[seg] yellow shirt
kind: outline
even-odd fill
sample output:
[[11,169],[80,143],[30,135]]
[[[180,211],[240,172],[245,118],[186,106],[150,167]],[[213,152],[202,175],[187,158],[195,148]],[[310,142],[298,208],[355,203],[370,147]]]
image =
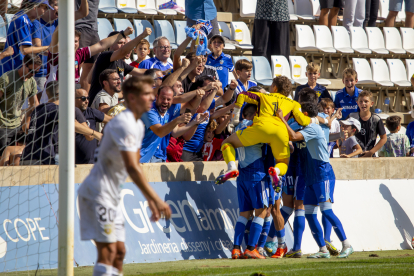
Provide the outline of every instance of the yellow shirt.
[[263,122],[263,123],[267,122],[279,125],[282,123],[277,115],[277,111],[279,108],[283,111],[283,115],[286,119],[290,116],[291,112],[299,124],[305,126],[311,123],[311,119],[300,111],[301,105],[297,102],[279,93],[275,93],[265,94],[258,92],[243,92],[238,95],[235,105],[240,108],[242,107],[244,102],[258,105],[258,113],[255,117],[253,121],[255,123]]

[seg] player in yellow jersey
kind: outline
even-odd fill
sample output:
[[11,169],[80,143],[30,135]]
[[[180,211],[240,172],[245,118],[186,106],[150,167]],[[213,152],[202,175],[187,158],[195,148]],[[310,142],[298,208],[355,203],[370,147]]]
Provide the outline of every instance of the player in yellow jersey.
[[310,118],[304,115],[301,111],[301,107],[299,103],[287,97],[292,89],[290,80],[282,75],[274,79],[270,89],[271,93],[267,94],[255,92],[244,92],[239,94],[236,101],[232,122],[237,125],[239,118],[240,110],[244,102],[255,104],[258,106],[258,112],[253,121],[253,125],[243,130],[240,130],[233,134],[223,141],[221,149],[225,160],[228,166],[228,170],[217,178],[215,184],[222,184],[229,179],[238,176],[238,170],[235,163],[235,148],[251,146],[260,143],[266,143],[270,145],[273,155],[276,160],[276,166],[269,168],[269,173],[272,179],[272,183],[275,188],[276,192],[280,191],[279,176],[284,175],[287,171],[290,156],[288,131],[286,127],[277,115],[278,108],[283,111],[283,117],[288,118],[292,114],[298,123],[305,126],[311,123],[319,123],[317,118]]

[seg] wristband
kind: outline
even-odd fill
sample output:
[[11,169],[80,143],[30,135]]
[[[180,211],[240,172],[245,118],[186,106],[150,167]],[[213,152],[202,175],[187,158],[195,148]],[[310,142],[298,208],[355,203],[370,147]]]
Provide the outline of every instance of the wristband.
[[329,122],[329,120],[325,118],[324,121],[325,119],[325,121],[326,126]]
[[123,37],[123,38],[127,38],[126,37],[124,33],[124,30],[121,30],[120,33]]

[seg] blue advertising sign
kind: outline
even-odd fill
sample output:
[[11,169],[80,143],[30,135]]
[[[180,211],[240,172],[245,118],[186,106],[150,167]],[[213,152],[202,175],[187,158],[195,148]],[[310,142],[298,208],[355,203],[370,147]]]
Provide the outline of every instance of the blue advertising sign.
[[[134,183],[125,183],[121,195],[121,208],[125,219],[126,241],[126,254],[124,263],[138,263],[196,259],[230,258],[233,245],[234,228],[239,214],[237,196],[236,181],[230,181],[221,186],[214,185],[212,181],[199,181],[177,182],[153,182],[151,184],[159,195],[171,206],[172,216],[169,221],[161,220],[155,223],[150,221],[151,213],[146,200]],[[0,229],[0,272],[20,270],[30,270],[56,268],[58,253],[58,185],[52,184],[30,186],[10,187],[1,187],[0,219],[3,223],[3,229]],[[76,196],[74,265],[89,266],[95,264],[97,256],[96,249],[93,241],[80,241],[79,210]],[[290,227],[286,227],[288,247],[293,245],[293,237]],[[76,195],[80,184],[75,184]]]

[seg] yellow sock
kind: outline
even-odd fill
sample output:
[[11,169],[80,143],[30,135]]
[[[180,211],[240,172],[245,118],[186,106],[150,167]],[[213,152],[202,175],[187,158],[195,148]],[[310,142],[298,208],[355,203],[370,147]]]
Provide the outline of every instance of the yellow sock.
[[288,168],[287,164],[283,163],[277,163],[275,167],[277,169],[280,171],[279,175],[281,176],[285,175],[288,169]]
[[233,145],[229,143],[226,143],[221,146],[221,150],[223,155],[223,157],[227,165],[230,161],[235,161],[236,157],[235,149],[234,149]]

